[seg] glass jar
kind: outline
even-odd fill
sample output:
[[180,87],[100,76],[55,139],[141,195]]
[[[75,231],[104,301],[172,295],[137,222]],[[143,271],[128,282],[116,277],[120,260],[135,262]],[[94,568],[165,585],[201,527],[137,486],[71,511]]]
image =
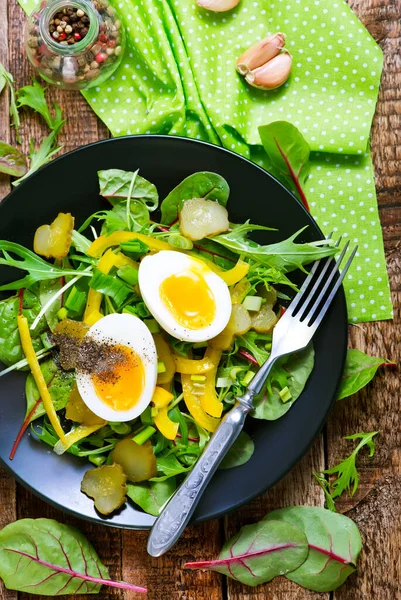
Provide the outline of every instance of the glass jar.
[[48,1],[44,0],[40,5],[28,18],[25,30],[25,42],[27,55],[37,71],[47,82],[66,89],[82,89],[97,85],[109,77],[119,65],[123,55],[125,44],[125,35],[121,24],[116,15],[116,11],[107,0],[56,0]]

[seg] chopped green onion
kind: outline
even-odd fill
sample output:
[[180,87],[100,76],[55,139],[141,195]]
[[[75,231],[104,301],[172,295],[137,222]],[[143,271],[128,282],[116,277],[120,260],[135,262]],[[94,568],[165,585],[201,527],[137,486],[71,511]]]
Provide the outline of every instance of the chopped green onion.
[[103,465],[106,461],[106,457],[102,456],[98,456],[94,455],[95,456],[90,456],[88,457],[90,462],[96,466],[99,467]]
[[244,300],[242,304],[247,310],[252,311],[258,312],[260,309],[262,305],[262,297],[258,296],[247,296]]
[[57,316],[59,320],[64,320],[68,315],[68,310],[64,307],[63,307],[57,312]]
[[142,424],[146,425],[150,425],[152,424],[151,407],[149,406],[147,406],[140,416],[140,421],[141,419]]
[[208,343],[206,342],[197,342],[199,343],[194,343],[192,347],[195,349],[197,349],[204,348],[208,346]]
[[249,385],[255,375],[256,374],[251,371],[248,371],[245,375],[241,382],[242,385],[245,386]]
[[158,323],[155,319],[145,319],[144,322],[145,324],[148,328],[151,334],[152,333],[156,333],[160,332],[160,327]]
[[131,427],[128,423],[116,422],[109,422],[109,425],[112,430],[116,433],[120,435],[127,435],[132,432],[131,431]]
[[42,334],[41,333],[40,337],[43,345],[46,350],[53,348],[55,345],[49,333],[50,332],[46,332]]
[[132,314],[138,317],[144,319],[142,318],[150,317],[150,313],[147,308],[144,302],[137,302],[135,305],[131,306],[127,306],[121,311],[124,313],[128,314]]
[[272,345],[272,344],[273,343],[269,342],[265,344],[265,348],[267,351],[271,351]]
[[219,377],[216,382],[216,388],[220,388],[231,387],[232,383],[233,385],[233,379],[232,381],[231,377]]
[[130,265],[125,265],[123,266],[117,270],[117,276],[130,285],[135,286],[138,282],[138,270],[134,267]]
[[196,382],[205,382],[206,378],[206,376],[204,375],[191,375],[191,381]]
[[230,378],[233,380],[237,380],[237,378],[238,374],[246,370],[246,367],[242,367],[238,366],[239,367],[234,367],[230,369]]
[[145,428],[132,438],[133,441],[140,446],[144,444],[145,442],[151,438],[156,431],[155,427],[149,426],[145,427]]
[[123,253],[135,260],[141,256],[149,251],[149,246],[137,239],[136,239],[125,242],[121,242],[120,247]]
[[168,243],[172,246],[176,247],[180,249],[191,250],[193,247],[193,242],[187,238],[178,233],[172,233],[168,238]]
[[279,395],[283,403],[285,403],[292,399],[292,396],[288,386],[285,386],[280,392],[279,390]]
[[124,302],[132,292],[132,291],[124,282],[112,276],[103,273],[96,268],[89,283],[89,287],[99,292],[112,298],[116,305],[118,310]]
[[87,294],[83,291],[78,290],[77,286],[73,286],[67,298],[65,303],[65,307],[67,310],[75,315],[79,315],[83,310],[86,304]]
[[160,361],[157,365],[157,371],[158,373],[162,373],[166,372],[166,366],[164,362]]

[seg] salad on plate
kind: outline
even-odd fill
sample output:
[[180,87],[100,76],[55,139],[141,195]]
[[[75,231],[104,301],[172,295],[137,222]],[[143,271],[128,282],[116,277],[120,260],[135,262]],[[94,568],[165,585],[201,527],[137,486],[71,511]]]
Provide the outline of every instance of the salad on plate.
[[[258,368],[269,357],[273,329],[284,312],[284,305],[296,287],[288,274],[336,252],[331,240],[297,244],[298,232],[281,242],[262,245],[247,237],[254,231],[265,231],[268,239],[268,227],[248,223],[232,224],[226,207],[230,191],[227,181],[217,173],[199,172],[187,177],[160,202],[156,187],[136,172],[113,169],[98,172],[100,193],[109,203],[107,208],[93,214],[78,228],[71,213],[54,214],[55,220],[38,228],[33,239],[34,252],[14,242],[0,241],[0,264],[24,270],[24,277],[1,286],[0,291],[8,293],[0,302],[0,360],[5,366],[0,377],[14,370],[26,371],[26,415],[9,456],[12,460],[26,430],[59,455],[68,452],[89,462],[80,487],[102,515],[110,515],[129,501],[155,516],[196,462],[225,413],[250,382]],[[254,418],[276,420],[286,413],[302,392],[315,363],[313,345],[276,363],[263,392],[255,399]],[[252,438],[244,431],[224,460],[220,468],[235,468],[249,461],[254,449]]]

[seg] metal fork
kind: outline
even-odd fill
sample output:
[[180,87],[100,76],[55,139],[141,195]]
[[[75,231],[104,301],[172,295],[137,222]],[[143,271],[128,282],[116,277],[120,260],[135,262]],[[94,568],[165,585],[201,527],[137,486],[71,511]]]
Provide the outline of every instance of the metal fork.
[[323,319],[343,280],[357,251],[357,247],[354,248],[340,275],[338,269],[349,246],[348,241],[336,262],[333,258],[316,261],[300,290],[274,328],[271,354],[252,380],[243,396],[237,398],[236,405],[225,416],[193,469],[166,505],[153,526],[148,541],[148,553],[154,557],[160,556],[170,549],[178,540],[189,521],[202,495],[216,470],[226,454],[239,435],[243,428],[246,416],[254,409],[253,400],[262,390],[272,366],[279,358],[303,349],[308,345]]

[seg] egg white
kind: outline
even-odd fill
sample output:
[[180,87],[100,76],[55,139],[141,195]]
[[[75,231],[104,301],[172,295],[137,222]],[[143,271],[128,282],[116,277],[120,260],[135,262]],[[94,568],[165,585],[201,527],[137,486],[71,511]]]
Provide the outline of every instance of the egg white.
[[[183,253],[172,251],[164,250],[152,255],[147,256],[141,261],[138,274],[140,291],[143,299],[148,309],[161,326],[165,330],[174,337],[182,341],[195,342],[203,342],[215,337],[225,328],[230,318],[232,306],[231,299],[227,284],[216,274],[205,265]],[[195,270],[203,277],[213,296],[215,303],[215,315],[211,324],[206,327],[197,329],[189,329],[178,323],[162,299],[160,292],[160,287],[164,280],[171,276]]]
[[105,343],[126,346],[135,352],[142,362],[145,374],[144,388],[138,401],[131,409],[124,411],[115,410],[100,399],[95,390],[90,374],[77,368],[76,373],[76,379],[79,392],[83,400],[89,409],[102,419],[109,421],[125,422],[133,419],[140,415],[150,403],[155,389],[157,378],[157,355],[154,340],[147,326],[136,316],[128,314],[111,314],[104,317],[91,327],[84,338],[89,338],[99,343]]

